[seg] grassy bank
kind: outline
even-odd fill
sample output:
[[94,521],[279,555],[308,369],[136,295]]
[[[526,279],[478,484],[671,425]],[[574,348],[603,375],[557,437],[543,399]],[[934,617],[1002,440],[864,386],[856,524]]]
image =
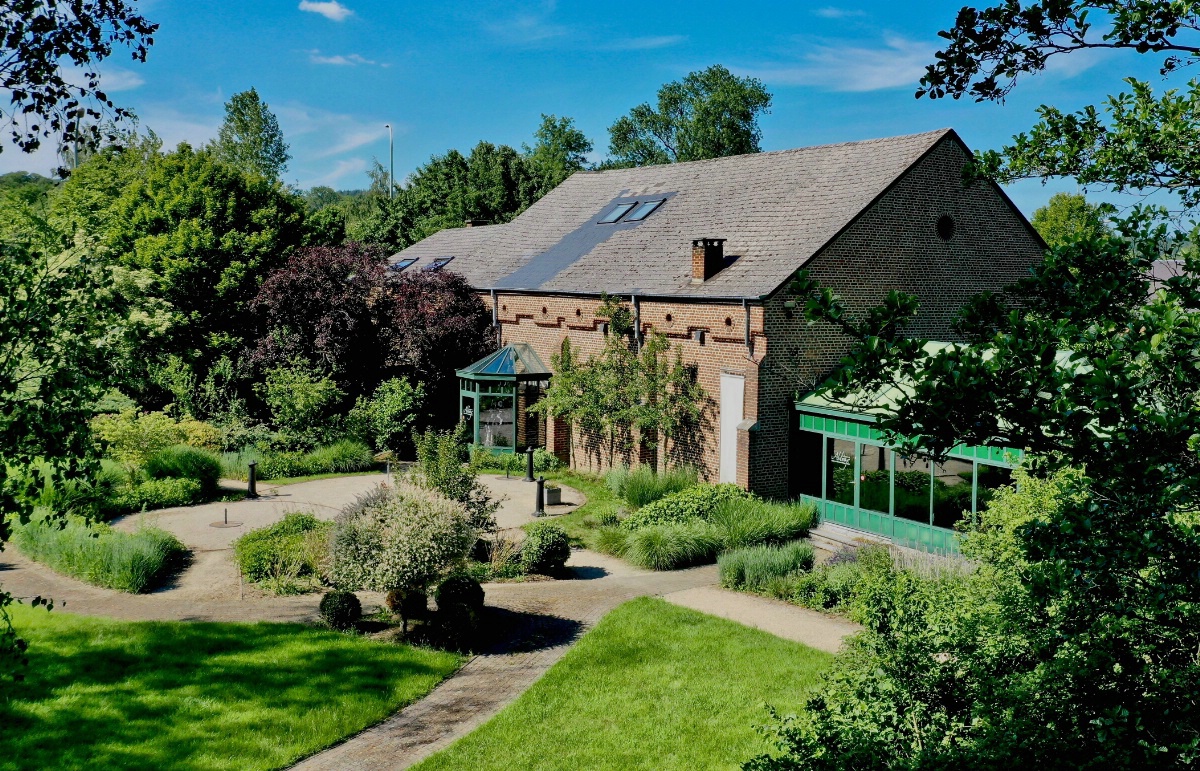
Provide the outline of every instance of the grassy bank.
[[608,615],[526,693],[479,729],[418,766],[419,771],[514,769],[731,769],[768,747],[753,727],[768,720],[764,703],[787,711],[797,709],[833,656],[741,625],[647,598],[629,602]]
[[18,607],[14,618],[19,633],[31,642],[25,682],[4,686],[11,697],[0,701],[0,766],[6,769],[271,769],[283,767],[373,723],[426,693],[461,664],[458,655],[372,641],[298,625],[136,622],[121,622]]

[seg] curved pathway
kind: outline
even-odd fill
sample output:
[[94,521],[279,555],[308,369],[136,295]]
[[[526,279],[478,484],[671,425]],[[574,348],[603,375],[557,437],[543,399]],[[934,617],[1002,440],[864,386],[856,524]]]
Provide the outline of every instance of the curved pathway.
[[[297,765],[301,769],[396,769],[409,767],[476,728],[523,692],[563,655],[578,637],[612,609],[630,599],[650,595],[751,626],[825,650],[837,651],[843,637],[858,630],[854,624],[780,602],[720,589],[715,565],[670,572],[641,571],[618,559],[585,550],[575,550],[568,564],[575,580],[486,584],[487,625],[495,642],[427,696],[379,724]],[[318,618],[319,593],[276,598],[243,584],[231,558],[233,540],[249,530],[275,522],[291,511],[309,511],[323,519],[332,519],[340,508],[386,480],[382,475],[331,478],[281,487],[263,487],[262,498],[165,510],[126,517],[112,524],[129,531],[146,522],[170,531],[194,551],[192,562],[173,582],[150,594],[134,595],[99,588],[53,572],[10,549],[0,552],[0,585],[18,597],[46,596],[65,612],[138,620],[180,620],[312,622]],[[480,477],[503,503],[497,517],[502,530],[513,532],[533,516],[522,503],[534,486],[501,477]],[[586,499],[577,491],[564,487],[564,506],[551,508],[550,515],[571,511]],[[360,591],[366,613],[383,604],[381,594]],[[240,527],[216,528],[226,513]]]

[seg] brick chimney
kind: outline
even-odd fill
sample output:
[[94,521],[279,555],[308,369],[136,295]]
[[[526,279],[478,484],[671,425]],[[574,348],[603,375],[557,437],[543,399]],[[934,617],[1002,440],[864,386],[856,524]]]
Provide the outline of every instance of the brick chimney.
[[692,240],[692,283],[699,284],[709,279],[724,267],[724,244],[727,239],[711,238],[704,238]]

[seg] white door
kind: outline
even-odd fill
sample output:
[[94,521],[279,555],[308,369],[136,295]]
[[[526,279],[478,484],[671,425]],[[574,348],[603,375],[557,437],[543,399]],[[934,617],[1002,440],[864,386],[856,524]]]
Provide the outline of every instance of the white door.
[[719,481],[737,483],[737,429],[743,418],[744,388],[744,376],[722,373],[720,383],[720,428]]

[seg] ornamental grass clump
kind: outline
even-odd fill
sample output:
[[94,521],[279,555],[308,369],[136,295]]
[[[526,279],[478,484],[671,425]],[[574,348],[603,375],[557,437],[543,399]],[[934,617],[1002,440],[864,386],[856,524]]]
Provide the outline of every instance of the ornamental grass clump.
[[711,563],[719,551],[721,542],[718,530],[707,522],[696,520],[691,522],[653,525],[626,534],[622,556],[636,566],[656,570],[672,570],[702,564]]
[[30,559],[43,563],[57,572],[69,575],[94,585],[130,593],[141,593],[154,588],[182,565],[187,549],[171,534],[158,528],[142,527],[133,532],[117,531],[106,525],[93,525],[73,518],[60,527],[60,522],[37,519],[13,529],[12,541]]
[[721,503],[713,511],[708,520],[720,530],[723,549],[728,550],[769,543],[781,543],[804,537],[812,526],[816,518],[816,507],[810,504],[776,503],[750,498],[736,498]]
[[721,585],[727,588],[761,591],[772,581],[798,573],[811,570],[814,563],[814,549],[810,543],[803,541],[795,541],[784,545],[761,545],[727,551],[719,556],[717,561]]
[[[401,480],[395,486],[365,496],[344,509],[335,520],[331,573],[334,584],[345,590],[367,589],[402,596],[425,595],[431,585],[454,569],[465,565],[466,558],[477,537],[477,531],[465,506],[434,491]],[[405,628],[409,617],[402,612]]]
[[610,471],[605,478],[610,490],[629,506],[636,509],[698,484],[698,471],[692,466],[679,466],[659,473],[649,466],[640,466],[632,470],[622,467]]
[[143,469],[146,475],[151,479],[188,479],[198,482],[203,497],[212,497],[217,491],[222,469],[221,459],[213,452],[184,445],[176,445],[157,452],[147,460]]

